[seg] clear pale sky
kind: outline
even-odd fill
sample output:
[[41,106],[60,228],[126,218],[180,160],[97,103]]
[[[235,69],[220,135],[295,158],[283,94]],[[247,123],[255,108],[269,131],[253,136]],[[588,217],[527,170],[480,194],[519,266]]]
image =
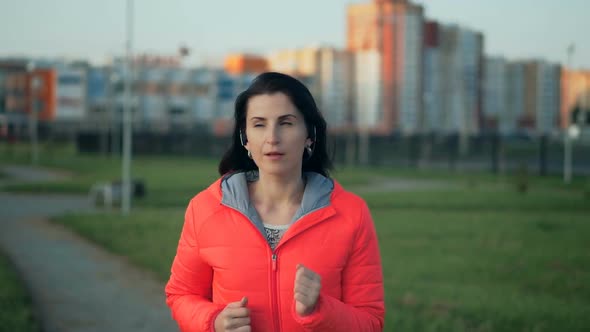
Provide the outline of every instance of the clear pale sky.
[[[245,51],[265,54],[275,49],[324,44],[345,48],[347,4],[370,1],[346,0],[209,0],[135,0],[135,23],[134,48],[136,52],[173,55],[182,43],[192,50],[188,63],[210,63],[229,52]],[[509,59],[540,58],[564,64],[567,58],[566,49],[570,43],[576,44],[572,61],[574,67],[590,69],[590,0],[413,0],[425,6],[426,17],[444,23],[456,23],[484,33],[486,54],[505,56]],[[0,57],[20,55],[51,57],[86,58],[95,62],[102,62],[110,55],[124,54],[126,0],[51,0],[0,0]]]

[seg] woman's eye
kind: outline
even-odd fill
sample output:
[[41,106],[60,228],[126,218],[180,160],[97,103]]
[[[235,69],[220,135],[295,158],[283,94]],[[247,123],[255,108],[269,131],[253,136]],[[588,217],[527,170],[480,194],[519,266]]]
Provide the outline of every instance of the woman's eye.
[[289,126],[293,124],[290,122],[284,122],[280,124],[285,125],[289,125]]

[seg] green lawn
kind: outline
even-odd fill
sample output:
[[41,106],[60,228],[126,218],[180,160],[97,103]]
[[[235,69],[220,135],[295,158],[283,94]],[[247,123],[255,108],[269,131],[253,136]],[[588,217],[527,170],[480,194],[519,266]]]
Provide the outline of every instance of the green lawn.
[[[183,157],[154,156],[152,157],[134,157],[132,167],[133,178],[143,179],[146,184],[148,194],[146,198],[136,203],[142,206],[156,206],[160,207],[184,205],[195,192],[195,188],[203,188],[216,178],[216,161]],[[121,178],[121,159],[108,156],[84,155],[77,155],[71,146],[58,146],[40,155],[40,167],[70,172],[71,178],[62,181],[33,183],[5,186],[4,190],[20,192],[87,193],[94,183],[117,180]],[[21,164],[26,164],[30,161],[25,147],[19,146],[1,162]]]
[[[375,197],[367,196],[378,230],[383,261],[387,306],[387,330],[414,331],[585,331],[590,325],[590,246],[587,240],[590,233],[590,204],[582,196],[565,193],[552,195],[548,192],[523,195],[510,191],[476,190],[468,194],[462,191],[431,193],[392,193]],[[125,255],[138,264],[156,272],[163,281],[167,280],[183,218],[183,208],[169,209],[143,209],[135,212],[127,219],[116,214],[96,215],[69,215],[55,220],[76,230],[113,251]]]
[[[218,160],[175,156],[135,156],[132,163],[132,177],[145,180],[147,186],[148,194],[145,200],[136,202],[139,206],[152,207],[173,207],[182,205],[196,192],[204,188],[217,178],[217,166]],[[5,186],[5,190],[20,192],[41,192],[86,193],[94,183],[121,179],[121,159],[108,156],[86,155],[77,154],[72,145],[53,145],[41,145],[39,165],[45,168],[68,172],[72,177],[62,181],[43,183],[35,183]],[[484,185],[496,186],[500,185],[515,186],[517,180],[514,174],[493,175],[488,173],[458,172],[435,170],[395,169],[383,167],[360,168],[337,167],[332,175],[348,188],[357,185],[361,186],[370,182],[392,177],[425,180],[443,180],[457,182],[469,187]],[[547,187],[560,190],[585,189],[590,196],[590,179],[576,177],[571,185],[565,187],[560,177],[547,177],[541,178],[528,174],[529,188]],[[7,163],[28,165],[30,161],[28,146],[19,144],[9,148],[6,144],[0,144],[0,165]]]
[[[427,179],[452,182],[454,187],[447,189],[362,194],[369,204],[378,230],[384,271],[387,307],[386,331],[587,331],[590,325],[590,199],[587,193],[588,181],[577,178],[572,186],[564,186],[558,177],[539,178],[532,176],[527,177],[528,192],[522,194],[516,190],[516,184],[523,180],[509,174],[495,176],[472,173],[466,174],[428,171],[350,168],[340,170],[333,175],[348,189],[359,188],[376,181],[386,181],[397,178],[421,180]],[[129,257],[131,261],[156,273],[163,281],[167,280],[183,220],[184,208],[190,198],[216,178],[216,161],[174,157],[141,157],[134,160],[133,173],[146,180],[149,195],[143,200],[135,203],[132,214],[126,218],[115,212],[90,215],[68,215],[54,219],[114,252]],[[71,155],[67,157],[43,161],[43,166],[69,170],[73,173],[73,179],[59,183],[11,188],[15,190],[34,190],[86,192],[88,185],[96,181],[117,177],[120,171],[120,161],[115,159]]]
[[39,326],[35,320],[31,308],[31,302],[28,294],[18,278],[12,265],[5,256],[0,253],[0,331],[18,331],[27,332],[40,331]]

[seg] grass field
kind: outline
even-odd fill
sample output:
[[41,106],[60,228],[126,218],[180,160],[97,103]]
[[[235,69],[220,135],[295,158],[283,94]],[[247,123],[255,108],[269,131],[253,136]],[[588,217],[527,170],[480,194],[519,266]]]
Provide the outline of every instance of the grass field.
[[11,331],[34,332],[41,331],[33,316],[31,309],[31,303],[28,294],[18,278],[14,268],[7,258],[0,253],[0,331]]
[[[559,178],[526,178],[528,191],[523,194],[516,190],[516,184],[524,180],[509,174],[500,176],[423,171],[355,168],[340,170],[333,175],[347,188],[354,189],[376,181],[403,179],[448,181],[454,185],[446,189],[393,192],[361,193],[370,206],[379,235],[385,280],[387,310],[386,331],[587,331],[590,327],[590,199],[585,192],[587,183],[579,179],[571,186],[563,186]],[[167,280],[183,220],[184,207],[190,198],[216,178],[215,161],[173,157],[141,157],[134,160],[134,174],[145,179],[149,194],[142,202],[137,202],[131,215],[126,218],[114,213],[68,215],[55,219],[114,252],[128,257],[133,262],[155,272],[163,281]],[[92,182],[118,177],[121,163],[115,159],[63,154],[61,158],[43,161],[44,166],[67,170],[73,174],[71,180],[49,184],[13,187],[12,190],[32,190],[86,192]]]
[[[416,331],[585,331],[590,325],[590,250],[587,239],[590,231],[588,202],[577,196],[565,194],[556,197],[547,193],[532,194],[524,196],[515,193],[482,191],[474,193],[442,192],[438,195],[442,199],[435,203],[427,202],[436,195],[428,193],[399,193],[368,197],[379,235],[384,269],[387,304],[387,330]],[[127,219],[115,214],[65,216],[57,220],[115,252],[123,254],[138,264],[156,272],[162,280],[166,280],[182,223],[183,208],[140,209]]]

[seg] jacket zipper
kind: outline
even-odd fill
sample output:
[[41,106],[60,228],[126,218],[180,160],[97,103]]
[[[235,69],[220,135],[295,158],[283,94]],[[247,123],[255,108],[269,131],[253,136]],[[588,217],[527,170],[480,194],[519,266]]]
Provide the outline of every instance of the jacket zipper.
[[274,327],[273,331],[280,331],[280,323],[278,315],[280,311],[279,308],[277,296],[278,292],[277,271],[277,255],[274,251],[271,258],[271,287],[272,306],[275,313],[273,316],[274,318]]
[[277,270],[277,251],[272,249],[268,243],[266,239],[258,230],[254,225],[250,218],[241,211],[231,206],[224,203],[219,203],[236,211],[246,218],[250,223],[256,230],[271,251],[271,296],[272,308],[275,314],[273,320],[273,324],[274,326],[273,331],[279,331],[280,325],[278,316],[280,312],[278,302],[277,295],[278,291]]
[[[274,331],[280,332],[280,321],[278,316],[280,312],[279,307],[277,296],[278,292],[277,261],[278,257],[277,252],[277,247],[274,251],[267,242],[267,244],[272,253],[271,258],[271,300],[273,308],[275,314],[273,319]],[[246,218],[253,226],[254,224],[246,214],[232,206],[228,205],[224,203],[219,203],[236,211]],[[323,206],[310,211],[307,213],[299,217],[298,220],[299,220],[312,213],[321,209],[326,208]],[[265,242],[267,241],[261,233],[261,236]],[[283,243],[280,243],[276,245],[278,247]]]

